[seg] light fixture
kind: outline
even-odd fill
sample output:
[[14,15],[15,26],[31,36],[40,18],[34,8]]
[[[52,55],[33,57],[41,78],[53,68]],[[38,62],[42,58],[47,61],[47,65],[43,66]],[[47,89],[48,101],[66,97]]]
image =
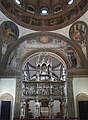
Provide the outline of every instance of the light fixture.
[[68,3],[70,6],[72,4],[74,0],[69,0]]

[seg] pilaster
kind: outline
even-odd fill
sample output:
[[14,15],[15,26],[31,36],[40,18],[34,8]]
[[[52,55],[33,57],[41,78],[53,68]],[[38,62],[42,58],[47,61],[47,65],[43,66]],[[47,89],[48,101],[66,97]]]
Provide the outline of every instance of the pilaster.
[[16,118],[20,117],[20,107],[21,99],[22,91],[22,87],[21,78],[19,78],[21,77],[17,78],[16,83],[16,92],[15,105],[14,117]]
[[68,116],[70,117],[74,117],[75,116],[74,103],[73,90],[73,78],[69,77],[68,76],[67,87],[67,106]]

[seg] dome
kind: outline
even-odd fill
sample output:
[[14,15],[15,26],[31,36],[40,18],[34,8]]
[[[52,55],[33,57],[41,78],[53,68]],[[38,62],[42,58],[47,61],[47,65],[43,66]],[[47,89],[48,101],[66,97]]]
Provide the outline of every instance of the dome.
[[40,30],[44,31],[45,30],[49,31],[54,30],[56,30],[64,27],[70,24],[76,20],[84,14],[87,10],[87,0],[4,0],[6,1],[1,1],[0,7],[2,11],[3,12],[11,19],[20,25],[26,28],[27,28],[39,31]]

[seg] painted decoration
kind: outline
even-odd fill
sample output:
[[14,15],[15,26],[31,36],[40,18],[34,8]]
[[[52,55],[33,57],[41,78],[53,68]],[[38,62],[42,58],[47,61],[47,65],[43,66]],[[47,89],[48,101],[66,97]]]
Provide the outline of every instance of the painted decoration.
[[71,63],[71,67],[73,68],[77,68],[78,64],[78,62],[77,58],[78,60],[76,52],[74,48],[72,46],[68,45],[67,51],[68,57]]
[[69,36],[73,41],[78,42],[82,42],[87,36],[88,29],[87,24],[81,21],[78,21],[74,23],[71,27],[69,31]]
[[[45,48],[50,48],[52,46],[52,48],[54,48],[60,51],[61,51],[61,53],[67,57],[71,64],[71,67],[74,68],[81,68],[81,64],[79,55],[77,53],[74,48],[75,47],[73,47],[64,41],[62,40],[60,43],[58,40],[58,43],[53,45],[53,47],[52,44],[52,40],[51,42],[48,46],[48,42],[47,44],[43,44],[43,49],[46,45],[47,47]],[[25,45],[25,40],[24,42],[20,44],[17,50],[16,49],[14,50],[9,58],[8,65],[8,67],[12,67],[13,68],[14,66],[15,68],[18,63],[21,57],[28,53],[30,50],[37,48],[38,50],[38,48],[42,48],[42,44],[37,44],[37,42],[32,43],[34,44],[30,43],[27,43],[27,42],[27,40]],[[32,61],[33,64],[31,65],[34,66],[34,62]],[[29,42],[31,42],[31,40],[28,41]],[[57,42],[57,39],[56,40]]]
[[40,36],[36,37],[33,39],[29,41],[26,42],[32,44],[38,44],[36,43],[41,44],[50,44],[48,43],[52,44],[56,44],[61,42],[61,40],[57,38],[49,36]]
[[39,38],[39,42],[43,44],[45,44],[49,43],[50,40],[48,36],[40,36]]
[[10,45],[12,43],[16,40],[18,39],[19,35],[19,30],[17,26],[17,25],[10,21],[6,21],[1,24],[0,32],[2,40],[2,44]]

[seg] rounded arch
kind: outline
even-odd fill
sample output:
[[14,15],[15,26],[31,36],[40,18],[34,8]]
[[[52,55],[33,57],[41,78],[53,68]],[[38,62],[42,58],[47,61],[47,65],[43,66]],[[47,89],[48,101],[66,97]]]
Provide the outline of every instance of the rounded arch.
[[43,52],[47,53],[52,56],[53,56],[57,59],[60,60],[60,61],[65,67],[69,69],[71,67],[70,64],[71,66],[70,61],[65,57],[67,56],[65,56],[60,52],[56,50],[48,48],[44,49],[45,48],[39,48],[41,49],[36,49],[32,50],[28,53],[25,55],[24,56],[21,60],[19,65],[19,63],[18,62],[17,69],[19,69],[19,71],[22,67],[25,61],[29,58],[30,58],[35,55],[41,52]]
[[77,114],[78,118],[79,116],[79,106],[78,102],[81,101],[88,101],[88,95],[84,93],[81,93],[77,95],[76,98],[76,102]]
[[5,93],[0,96],[0,100],[5,101],[11,101],[11,104],[13,100],[13,96],[12,95],[8,93]]
[[0,96],[0,101],[10,101],[10,120],[12,118],[12,114],[13,104],[12,106],[13,102],[13,96],[9,93],[5,93]]
[[79,101],[88,101],[88,95],[84,93],[81,93],[77,95],[76,100]]
[[3,58],[1,65],[1,69],[6,69],[8,61],[9,58],[14,49],[18,47],[17,46],[21,44],[21,43],[25,41],[29,41],[37,36],[50,36],[59,38],[59,39],[64,41],[71,45],[76,51],[80,58],[81,62],[82,69],[83,68],[87,68],[87,62],[84,54],[80,47],[74,42],[72,41],[68,38],[62,35],[56,33],[50,32],[37,32],[35,33],[29,34],[22,37],[18,39],[16,43],[15,43],[8,49]]

